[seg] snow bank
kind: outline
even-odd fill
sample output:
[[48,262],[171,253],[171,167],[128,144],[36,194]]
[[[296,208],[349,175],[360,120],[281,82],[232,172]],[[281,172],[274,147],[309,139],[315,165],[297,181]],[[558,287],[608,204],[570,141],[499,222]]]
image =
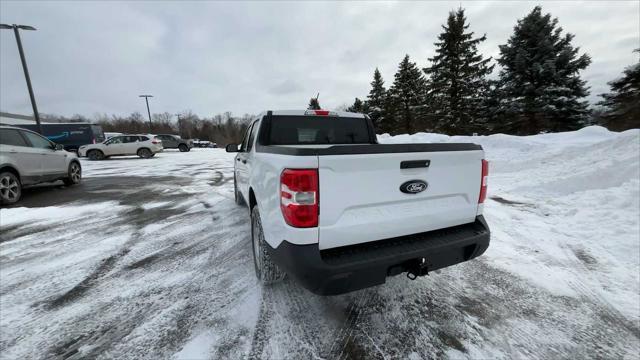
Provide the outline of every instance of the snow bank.
[[451,136],[423,133],[393,136],[386,134],[378,136],[380,143],[433,142],[471,142],[481,144],[490,163],[490,182],[485,214],[492,229],[492,242],[486,258],[509,272],[518,275],[558,296],[587,297],[599,299],[612,306],[627,317],[640,321],[640,224],[640,130],[634,129],[619,133],[609,131],[603,127],[591,126],[574,132],[554,133],[522,137],[500,134],[485,136]]

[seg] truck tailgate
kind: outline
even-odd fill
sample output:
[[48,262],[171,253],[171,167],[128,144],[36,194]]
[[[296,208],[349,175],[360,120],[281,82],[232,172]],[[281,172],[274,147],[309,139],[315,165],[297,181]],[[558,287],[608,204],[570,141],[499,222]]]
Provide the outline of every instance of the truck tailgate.
[[[476,216],[481,182],[481,164],[484,154],[482,150],[463,151],[403,152],[343,155],[319,155],[319,249],[326,249],[429,231],[473,222]],[[401,185],[411,180],[421,180],[427,183],[426,190],[413,194],[400,192]],[[401,169],[401,162],[418,161],[429,161],[428,167],[407,168]]]

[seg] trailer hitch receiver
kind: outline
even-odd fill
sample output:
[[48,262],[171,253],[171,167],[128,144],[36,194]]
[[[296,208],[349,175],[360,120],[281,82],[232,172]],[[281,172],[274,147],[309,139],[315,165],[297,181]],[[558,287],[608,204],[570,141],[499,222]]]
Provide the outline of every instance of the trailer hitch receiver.
[[413,260],[407,265],[407,277],[412,280],[414,280],[420,276],[428,275],[428,264],[425,258]]

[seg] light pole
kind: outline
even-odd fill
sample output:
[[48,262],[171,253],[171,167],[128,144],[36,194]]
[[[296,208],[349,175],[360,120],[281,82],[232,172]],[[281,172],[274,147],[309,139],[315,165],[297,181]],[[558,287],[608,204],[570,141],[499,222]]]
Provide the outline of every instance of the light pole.
[[0,29],[13,29],[17,44],[25,77],[29,93],[35,120],[36,120],[37,128],[39,133],[43,134],[38,111],[33,90],[22,45],[20,36],[19,29],[26,30],[30,30],[35,31],[36,29],[34,27],[26,25],[20,25],[14,24],[10,25],[4,24],[0,24]]
[[149,104],[148,99],[149,97],[153,97],[153,95],[139,95],[140,98],[144,97],[145,99],[148,113],[149,123],[149,131],[151,134],[152,130],[151,131],[152,122],[150,112]]

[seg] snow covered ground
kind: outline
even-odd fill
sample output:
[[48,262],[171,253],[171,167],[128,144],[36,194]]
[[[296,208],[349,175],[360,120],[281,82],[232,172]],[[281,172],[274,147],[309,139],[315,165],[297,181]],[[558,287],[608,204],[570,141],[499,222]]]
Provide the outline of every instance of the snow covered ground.
[[450,137],[433,134],[380,136],[381,142],[475,142],[483,145],[491,164],[490,188],[484,212],[493,233],[489,249],[482,257],[414,281],[401,276],[388,279],[385,285],[335,297],[319,297],[306,292],[290,280],[264,290],[254,280],[247,209],[233,205],[232,156],[219,149],[195,149],[189,153],[168,151],[148,160],[126,158],[95,162],[83,161],[85,180],[80,187],[45,186],[28,190],[19,207],[0,209],[0,358],[165,358],[188,359],[225,358],[484,358],[636,358],[640,352],[640,131],[613,133],[596,126],[575,132],[521,137],[498,135],[483,137]]

